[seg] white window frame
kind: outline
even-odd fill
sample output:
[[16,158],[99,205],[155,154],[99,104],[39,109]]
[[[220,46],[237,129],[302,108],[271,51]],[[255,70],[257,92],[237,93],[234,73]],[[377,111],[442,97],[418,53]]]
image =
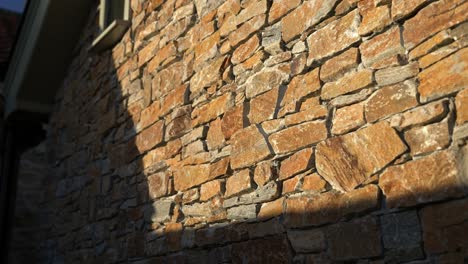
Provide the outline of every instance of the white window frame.
[[127,30],[131,23],[130,20],[130,5],[129,0],[124,0],[124,8],[123,12],[122,17],[114,20],[107,25],[106,26],[108,5],[114,0],[100,0],[100,4],[98,8],[99,14],[99,26],[101,33],[94,40],[91,46],[91,50],[97,52],[103,51],[112,47],[121,39]]

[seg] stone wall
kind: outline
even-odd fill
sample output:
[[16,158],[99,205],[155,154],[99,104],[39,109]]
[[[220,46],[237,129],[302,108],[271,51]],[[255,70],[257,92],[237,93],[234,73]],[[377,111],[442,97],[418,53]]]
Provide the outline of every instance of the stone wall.
[[89,52],[90,43],[97,35],[97,10],[93,8],[61,90],[50,123],[48,146],[51,174],[46,186],[50,228],[44,244],[49,246],[50,261],[54,263],[404,263],[462,263],[468,259],[468,200],[467,196],[468,76],[468,3],[463,0],[341,0],[131,0],[132,25],[121,41],[111,50],[96,55]]

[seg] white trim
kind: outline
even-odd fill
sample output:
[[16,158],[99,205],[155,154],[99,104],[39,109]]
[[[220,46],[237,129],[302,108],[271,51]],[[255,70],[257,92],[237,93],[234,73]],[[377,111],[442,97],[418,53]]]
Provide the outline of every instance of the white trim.
[[32,57],[33,52],[37,43],[50,3],[50,0],[43,0],[39,1],[30,1],[27,12],[32,15],[26,15],[17,43],[5,80],[4,90],[5,94],[5,106],[4,117],[8,116],[16,107],[16,98],[21,85],[23,83],[25,74]]

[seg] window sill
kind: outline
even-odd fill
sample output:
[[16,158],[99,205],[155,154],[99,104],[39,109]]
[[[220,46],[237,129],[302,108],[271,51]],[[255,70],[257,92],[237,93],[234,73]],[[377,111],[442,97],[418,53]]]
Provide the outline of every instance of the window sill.
[[130,25],[130,21],[126,20],[115,20],[94,40],[91,46],[90,51],[95,52],[100,52],[105,50],[115,45],[123,36]]

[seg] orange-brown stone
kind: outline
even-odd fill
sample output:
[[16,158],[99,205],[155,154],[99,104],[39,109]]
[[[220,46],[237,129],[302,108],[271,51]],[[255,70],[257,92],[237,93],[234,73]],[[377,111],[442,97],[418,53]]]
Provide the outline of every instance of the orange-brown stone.
[[237,133],[232,137],[231,166],[234,169],[246,167],[252,165],[257,162],[265,159],[272,154],[267,143],[265,138],[258,129],[255,125],[253,125],[242,130]]
[[217,195],[222,195],[222,182],[219,180],[215,180],[211,181],[201,185],[200,190],[200,201],[206,201]]
[[269,141],[273,149],[276,154],[283,154],[297,150],[301,148],[306,147],[313,144],[325,139],[327,136],[327,130],[326,126],[325,121],[312,121],[310,122],[304,123],[284,129],[269,136]]
[[394,130],[385,122],[382,122],[377,124],[367,127],[352,133],[337,137],[331,138],[317,145],[316,152],[316,165],[318,173],[326,179],[335,189],[346,192],[350,191],[370,177],[370,176],[384,167],[406,151],[407,147],[401,140]]
[[418,89],[421,97],[421,101],[426,102],[458,91],[468,87],[468,62],[468,48],[465,48],[431,66],[423,71],[418,75],[420,82]]
[[251,124],[257,124],[262,122],[266,120],[272,119],[274,117],[277,103],[279,90],[277,87],[271,90],[254,98],[250,102],[250,111],[248,116]]
[[281,162],[279,174],[279,179],[281,180],[286,179],[295,175],[308,169],[312,166],[313,158],[313,148],[306,148],[306,149],[299,151]]
[[253,55],[259,46],[260,41],[257,35],[255,35],[241,45],[234,51],[230,61],[234,64],[238,64],[246,60]]
[[418,155],[423,154],[444,148],[448,146],[450,142],[449,130],[447,122],[439,122],[441,123],[432,124],[421,127],[417,127],[405,132],[404,137],[410,148],[412,155]]
[[293,197],[286,199],[285,212],[285,224],[289,227],[296,227],[313,226],[336,222],[348,214],[361,212],[371,209],[377,208],[379,204],[379,188],[375,185],[368,185],[364,187],[345,194],[330,192],[324,193],[314,197],[307,196],[297,197]]
[[268,22],[271,23],[277,20],[282,17],[290,10],[298,6],[301,2],[300,0],[274,0],[271,6],[268,18],[269,18]]
[[323,0],[319,1],[307,1],[287,15],[281,20],[282,26],[282,36],[284,41],[287,42],[298,36],[309,28],[316,24],[329,13],[337,1],[335,0]]
[[336,135],[343,134],[351,130],[361,126],[365,124],[364,113],[364,105],[365,104],[361,103],[356,104],[340,108],[336,111],[333,120],[333,124],[331,132]]
[[457,116],[457,120],[456,120],[458,125],[461,125],[468,121],[468,89],[465,89],[460,92],[457,95],[455,99],[456,110]]
[[463,0],[442,0],[429,5],[420,11],[413,17],[405,22],[404,25],[403,37],[405,44],[405,46],[411,49],[424,40],[430,37],[436,33],[444,29],[449,28],[465,20],[468,12],[468,3]]
[[458,168],[457,159],[452,151],[442,151],[416,160],[410,161],[404,164],[390,167],[384,171],[380,177],[379,185],[387,199],[387,205],[389,208],[413,206],[414,205],[436,201],[451,197],[457,197],[463,195],[463,189],[459,182],[463,172]]
[[384,117],[397,113],[402,112],[415,106],[418,104],[416,97],[416,86],[414,82],[410,81],[405,82],[390,86],[387,86],[376,91],[369,99],[366,103],[365,114],[366,112],[366,118],[368,122],[373,122]]
[[249,169],[246,169],[236,173],[227,179],[226,184],[226,188],[225,197],[229,197],[231,196],[240,194],[252,190],[252,181],[251,174]]
[[[337,20],[332,22],[320,29],[310,35],[307,40],[309,49],[308,65],[315,61],[318,61],[345,49],[360,40],[360,37],[358,33],[358,29],[360,22],[359,12],[356,10]],[[295,20],[294,24],[302,24]],[[313,1],[319,3],[321,1]]]
[[159,121],[157,122],[141,132],[141,133],[137,135],[135,140],[135,144],[140,154],[141,153],[145,152],[148,150],[154,147],[163,141],[164,133],[164,121]]
[[324,63],[321,67],[320,72],[320,79],[325,82],[331,81],[335,80],[351,69],[357,67],[358,63],[359,56],[359,52],[357,48],[350,48],[350,49],[337,56],[332,58]]
[[[400,29],[397,27],[393,27],[385,32],[374,37],[364,42],[360,46],[360,50],[362,58],[363,64],[368,67],[376,68],[374,64],[378,65],[382,62],[391,58],[396,55],[405,55],[405,50],[401,43],[400,38]],[[388,62],[383,65],[388,66]]]
[[236,132],[242,129],[244,124],[244,109],[243,104],[239,104],[226,112],[223,117],[222,122],[221,128],[223,133],[226,140],[230,138]]
[[323,99],[328,100],[338,96],[359,90],[373,83],[373,74],[371,70],[360,70],[358,71],[354,71],[347,74],[338,80],[334,82],[327,83],[323,86],[321,96]]

